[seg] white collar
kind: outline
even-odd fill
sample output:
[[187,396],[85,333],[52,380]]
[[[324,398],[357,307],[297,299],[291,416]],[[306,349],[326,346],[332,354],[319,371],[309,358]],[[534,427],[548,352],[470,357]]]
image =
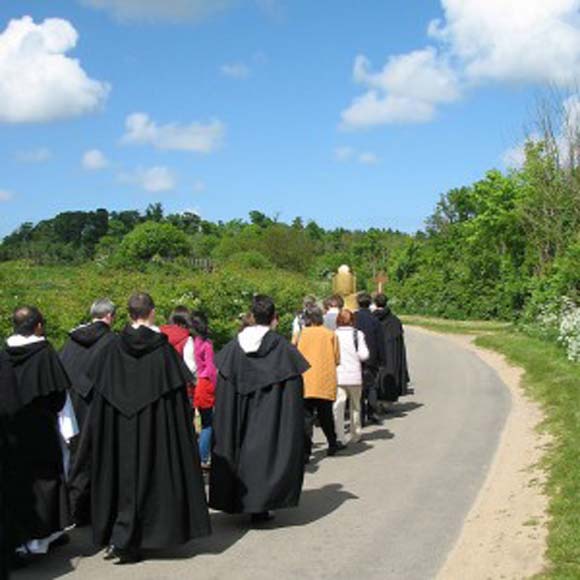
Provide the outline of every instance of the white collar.
[[238,336],[238,342],[241,348],[247,354],[257,352],[261,346],[264,336],[271,330],[269,326],[259,325],[255,325],[245,328]]
[[8,338],[6,342],[9,347],[19,347],[37,343],[41,342],[46,340],[45,337],[33,335],[26,337],[22,335],[13,335]]
[[148,328],[153,331],[158,333],[162,333],[159,327],[145,323],[132,323],[131,326],[133,329],[137,329],[144,326],[144,327]]

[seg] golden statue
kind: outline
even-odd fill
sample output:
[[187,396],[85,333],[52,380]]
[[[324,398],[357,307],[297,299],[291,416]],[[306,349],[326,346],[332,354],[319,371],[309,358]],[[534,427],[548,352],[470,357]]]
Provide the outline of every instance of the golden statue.
[[350,267],[347,265],[342,265],[333,277],[333,293],[341,296],[345,301],[345,307],[351,310],[356,310],[358,307],[356,300],[357,286],[356,276],[352,273]]

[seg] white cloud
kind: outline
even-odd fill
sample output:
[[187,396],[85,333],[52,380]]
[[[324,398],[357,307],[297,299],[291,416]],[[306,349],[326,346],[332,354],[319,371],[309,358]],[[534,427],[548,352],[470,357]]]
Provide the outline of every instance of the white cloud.
[[229,64],[225,64],[220,67],[221,74],[230,78],[241,80],[249,77],[251,72],[249,67],[243,63],[233,63]]
[[334,150],[334,157],[338,162],[345,163],[355,161],[364,165],[373,165],[379,162],[378,156],[373,152],[369,151],[357,152],[357,150],[348,146],[344,146],[338,147]]
[[510,148],[503,153],[502,158],[503,165],[508,168],[517,169],[523,167],[526,158],[525,149],[525,143],[521,143]]
[[78,41],[78,33],[68,21],[54,18],[45,20],[37,25],[30,16],[16,20],[11,20],[5,30],[0,33],[0,122],[17,123],[47,122],[81,115],[93,112],[103,104],[110,90],[109,84],[90,79],[77,60],[65,55],[75,47]]
[[176,188],[176,180],[174,175],[167,167],[161,166],[156,166],[149,168],[137,168],[134,172],[122,174],[118,177],[122,182],[134,184],[138,185],[144,190],[151,193],[170,191]]
[[85,152],[83,155],[81,162],[84,169],[91,171],[97,171],[105,168],[109,165],[109,161],[103,153],[103,152],[97,149],[93,149]]
[[122,139],[124,144],[150,145],[163,150],[176,150],[209,153],[220,147],[225,135],[225,125],[217,119],[205,124],[195,122],[188,125],[182,125],[174,124],[158,125],[150,119],[148,115],[143,113],[135,113],[128,116],[126,120],[126,132]]
[[337,147],[334,152],[335,160],[343,162],[348,161],[352,159],[355,153],[354,149],[350,147]]
[[431,22],[428,29],[430,36],[440,42],[460,61],[467,79],[474,81],[488,80],[514,82],[551,83],[563,86],[576,81],[580,64],[580,0],[441,0],[445,16],[444,20]]
[[1,190],[0,188],[0,203],[5,202],[12,200],[14,196],[12,192],[5,190]]
[[33,149],[26,151],[20,151],[16,153],[15,158],[18,162],[23,163],[29,163],[34,164],[39,163],[43,163],[49,160],[52,156],[51,152],[48,148],[42,147],[41,148]]
[[368,59],[362,55],[357,56],[354,63],[353,76],[356,83],[363,85],[368,89],[366,93],[356,98],[348,109],[342,111],[342,127],[349,129],[356,129],[391,123],[422,123],[434,119],[437,105],[454,101],[460,98],[459,80],[456,74],[445,58],[432,47],[391,57],[380,72],[372,72]]
[[358,155],[358,159],[359,163],[367,165],[374,165],[378,163],[379,162],[379,158],[378,157],[375,153],[371,152],[363,152]]
[[184,20],[198,21],[224,9],[233,4],[233,0],[80,0],[83,5],[106,11],[116,19],[123,22],[134,21],[145,21],[154,22],[160,19],[173,22],[180,22]]
[[432,121],[440,105],[457,101],[466,90],[480,84],[493,82],[550,85],[569,88],[579,81],[580,61],[580,0],[441,0],[444,18],[430,22],[426,31],[434,44],[424,49],[390,57],[381,71],[372,73],[366,56],[357,56],[354,68],[354,80],[368,88],[366,92],[354,99],[350,106],[342,112],[342,128],[356,129],[394,123],[419,123]]

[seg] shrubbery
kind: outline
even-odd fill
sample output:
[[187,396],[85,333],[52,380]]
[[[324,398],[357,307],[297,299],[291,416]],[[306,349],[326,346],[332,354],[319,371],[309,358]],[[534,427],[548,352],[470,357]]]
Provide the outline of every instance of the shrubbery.
[[[289,333],[294,312],[299,308],[303,296],[314,290],[308,279],[300,275],[274,270],[267,271],[243,270],[236,267],[228,267],[210,274],[195,273],[184,267],[173,264],[163,265],[150,265],[143,271],[133,271],[93,265],[48,267],[38,266],[25,262],[0,263],[0,338],[6,338],[11,332],[10,318],[14,308],[24,304],[37,304],[48,319],[48,335],[58,345],[63,343],[69,330],[86,321],[90,304],[97,297],[108,296],[120,306],[118,328],[127,322],[125,304],[130,294],[138,290],[150,292],[156,301],[159,322],[163,322],[174,306],[180,304],[201,309],[209,316],[214,338],[218,346],[228,340],[237,328],[239,315],[246,312],[254,293],[261,292],[271,294],[276,301],[281,315],[281,332]],[[329,291],[327,287],[313,286],[321,294]]]

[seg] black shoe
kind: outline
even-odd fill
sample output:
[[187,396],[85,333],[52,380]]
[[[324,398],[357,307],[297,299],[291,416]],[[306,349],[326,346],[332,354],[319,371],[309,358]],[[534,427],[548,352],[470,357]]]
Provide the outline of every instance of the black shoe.
[[266,523],[274,519],[274,514],[269,511],[259,513],[251,514],[251,524],[261,524]]
[[115,564],[118,565],[127,565],[134,564],[138,563],[142,561],[142,557],[137,549],[128,549],[124,550],[114,550],[119,559]]
[[341,442],[337,441],[338,442],[334,445],[329,447],[327,451],[327,456],[332,456],[336,455],[336,453],[340,452],[346,449],[347,446]]
[[105,560],[112,560],[117,558],[118,556],[116,551],[114,545],[110,545],[105,548],[104,559]]
[[379,418],[375,415],[370,415],[367,419],[366,423],[368,424],[377,425],[381,424],[381,422]]

